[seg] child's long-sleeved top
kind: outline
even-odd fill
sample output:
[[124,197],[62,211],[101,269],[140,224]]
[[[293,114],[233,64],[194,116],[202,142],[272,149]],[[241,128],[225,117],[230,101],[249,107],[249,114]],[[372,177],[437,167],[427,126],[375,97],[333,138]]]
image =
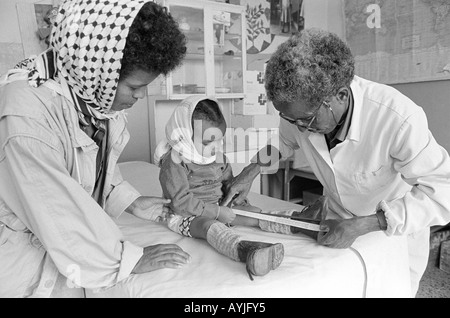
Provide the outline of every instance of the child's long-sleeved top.
[[[216,218],[220,209],[219,205],[220,201],[223,197],[223,186],[230,181],[233,176],[231,166],[225,160],[221,163],[216,162],[206,165],[202,165],[191,163],[186,163],[181,160],[174,160],[172,156],[172,152],[168,152],[162,159],[161,165],[160,176],[159,176],[164,196],[171,200],[171,208],[175,213],[180,214],[201,215]],[[179,159],[179,157],[174,158]]]

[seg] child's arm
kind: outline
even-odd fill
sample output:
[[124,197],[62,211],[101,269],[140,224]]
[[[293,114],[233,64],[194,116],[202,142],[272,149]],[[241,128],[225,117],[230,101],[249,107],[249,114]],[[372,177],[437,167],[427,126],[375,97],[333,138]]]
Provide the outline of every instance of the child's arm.
[[224,188],[225,188],[229,185],[233,178],[234,177],[233,174],[231,165],[227,162],[225,164],[225,168],[223,172],[223,179],[222,183]]
[[175,163],[172,159],[170,153],[163,158],[163,160],[159,177],[164,196],[166,199],[171,199],[170,208],[176,213],[182,215],[200,215],[215,219],[219,216],[219,220],[221,219],[220,214],[224,214],[223,207],[219,207],[218,205],[206,203],[202,200],[195,198],[193,194],[190,190],[187,174],[187,169],[181,164]]
[[[234,176],[233,175],[232,168],[230,164],[226,161],[223,162],[226,162],[226,168],[225,168],[223,173],[222,190],[223,193],[228,193],[227,189],[231,186],[231,183]],[[246,197],[241,205],[244,206],[249,205],[248,199]],[[223,160],[226,160],[226,156],[225,159]]]

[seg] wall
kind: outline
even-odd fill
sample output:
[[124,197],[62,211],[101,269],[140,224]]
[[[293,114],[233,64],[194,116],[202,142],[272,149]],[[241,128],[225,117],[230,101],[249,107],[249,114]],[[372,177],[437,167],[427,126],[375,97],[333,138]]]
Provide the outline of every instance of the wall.
[[40,42],[36,34],[37,26],[36,19],[31,19],[28,15],[33,7],[27,7],[28,4],[42,4],[51,5],[58,4],[60,0],[0,0],[0,74],[2,74],[14,66],[19,61],[30,55],[39,53],[45,48],[45,44]]
[[145,98],[140,100],[130,109],[126,111],[128,124],[127,127],[130,133],[130,140],[128,143],[119,159],[119,162],[134,161],[142,161],[151,162],[150,136],[149,121],[149,107],[147,98]]
[[431,81],[427,82],[423,82],[391,85],[410,98],[417,104],[423,108],[427,116],[429,124],[429,128],[433,134],[438,143],[442,145],[450,154],[450,81]]
[[342,4],[341,0],[304,0],[305,2],[304,6],[305,24],[305,28],[310,28],[314,27],[319,28],[330,31],[335,33],[342,38],[344,37],[344,17],[342,8]]
[[28,0],[1,0],[0,5],[0,74],[2,74],[15,65],[19,60],[24,58],[22,42],[17,15],[16,6],[17,3],[33,3],[38,1]]

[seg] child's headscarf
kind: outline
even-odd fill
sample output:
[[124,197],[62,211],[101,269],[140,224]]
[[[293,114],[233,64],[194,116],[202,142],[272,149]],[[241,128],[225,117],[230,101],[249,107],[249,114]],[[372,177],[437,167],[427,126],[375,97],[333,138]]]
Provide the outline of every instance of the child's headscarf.
[[[115,97],[121,68],[121,62],[128,32],[133,21],[143,4],[151,0],[66,0],[59,6],[59,11],[52,29],[49,50],[36,57],[32,57],[18,64],[17,68],[21,68],[27,73],[30,85],[38,87],[50,78],[62,84],[66,83],[71,91],[87,103],[92,116],[101,119],[106,119]],[[17,70],[11,73],[18,73]]]
[[198,153],[192,139],[193,135],[192,116],[195,108],[200,101],[209,99],[215,102],[219,105],[219,102],[214,98],[202,96],[190,96],[181,102],[174,111],[165,128],[165,138],[158,145],[155,151],[154,158],[154,163],[159,166],[161,165],[161,161],[165,154],[172,150],[173,158],[179,158],[183,161],[203,165],[212,163],[216,161],[216,155],[209,157],[205,157]]

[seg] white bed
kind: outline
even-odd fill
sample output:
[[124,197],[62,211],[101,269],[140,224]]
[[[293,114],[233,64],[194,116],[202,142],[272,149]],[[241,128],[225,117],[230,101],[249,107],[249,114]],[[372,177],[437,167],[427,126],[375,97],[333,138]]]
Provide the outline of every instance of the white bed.
[[[255,228],[233,227],[245,239],[284,243],[285,257],[279,268],[262,277],[254,277],[254,281],[250,280],[245,270],[245,264],[233,261],[219,254],[203,240],[183,237],[169,230],[163,225],[141,220],[125,213],[116,221],[126,238],[138,245],[145,246],[163,243],[176,243],[192,256],[191,263],[179,269],[164,269],[140,275],[133,275],[115,286],[103,291],[86,291],[86,297],[100,297],[205,298],[252,298],[349,297],[353,298],[366,297],[411,297],[407,249],[405,237],[388,237],[382,232],[376,232],[359,238],[350,249],[340,250],[320,246],[311,238],[301,235],[286,235],[264,232]],[[160,196],[162,192],[158,180],[159,167],[143,162],[128,162],[119,164],[123,177],[132,184],[144,195]],[[249,198],[250,202],[266,211],[300,207],[294,204],[254,193],[250,193]]]

